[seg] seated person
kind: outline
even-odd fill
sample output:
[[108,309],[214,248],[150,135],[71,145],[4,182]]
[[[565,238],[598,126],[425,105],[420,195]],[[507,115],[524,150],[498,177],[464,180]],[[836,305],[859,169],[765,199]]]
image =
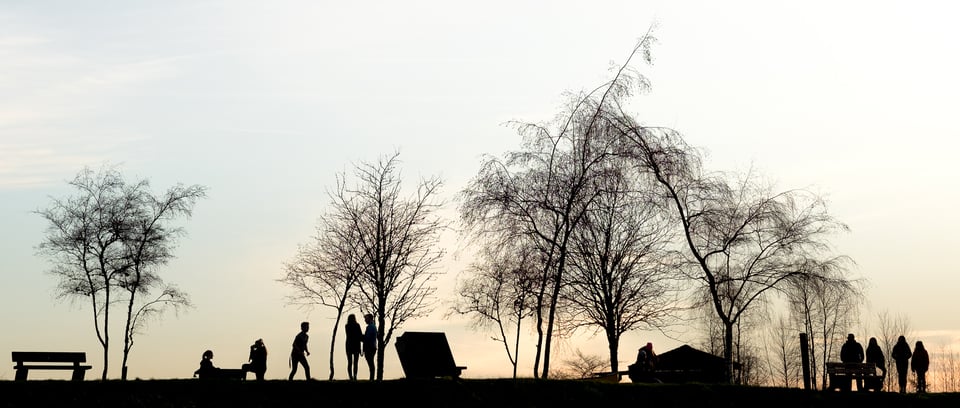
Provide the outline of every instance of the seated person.
[[213,352],[210,350],[206,350],[202,355],[202,359],[200,363],[200,367],[194,373],[194,377],[205,378],[214,378],[219,376],[220,369],[214,366],[212,360],[213,356]]

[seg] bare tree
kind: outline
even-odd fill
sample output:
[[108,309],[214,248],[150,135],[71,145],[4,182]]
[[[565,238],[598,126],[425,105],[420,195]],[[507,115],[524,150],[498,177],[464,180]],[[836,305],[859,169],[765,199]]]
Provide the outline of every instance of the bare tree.
[[769,363],[772,383],[781,385],[790,388],[798,387],[801,377],[801,362],[800,349],[797,335],[799,331],[788,317],[780,316],[775,323],[769,325],[767,335],[767,349],[771,356]]
[[598,355],[592,355],[586,354],[577,348],[573,357],[563,360],[564,368],[557,373],[556,377],[562,379],[584,379],[593,377],[593,373],[601,371],[606,365],[604,358]]
[[878,340],[883,346],[887,363],[888,374],[884,380],[884,385],[886,389],[894,390],[898,388],[895,363],[890,355],[897,340],[902,335],[912,339],[914,334],[908,317],[902,314],[892,316],[889,311],[885,310],[877,314],[878,329],[880,334]]
[[[58,297],[87,299],[91,305],[95,332],[103,350],[103,364],[101,379],[106,380],[109,366],[110,332],[110,310],[120,301],[126,305],[122,378],[126,378],[126,363],[136,335],[149,319],[157,317],[169,306],[177,310],[190,306],[188,297],[174,286],[165,284],[159,275],[158,268],[172,259],[172,248],[183,230],[168,224],[176,218],[189,216],[196,200],[205,196],[205,186],[176,186],[160,197],[152,196],[147,179],[128,184],[115,166],[104,165],[99,171],[84,167],[69,184],[77,190],[77,195],[63,199],[53,199],[52,206],[35,212],[48,221],[46,236],[38,246],[39,253],[49,258],[53,264],[51,273],[58,278]],[[150,297],[156,288],[162,288],[157,296]]]
[[378,330],[376,379],[382,381],[384,354],[394,331],[411,319],[428,315],[433,311],[435,287],[429,286],[438,273],[435,269],[445,252],[437,246],[440,234],[448,225],[436,214],[443,204],[436,198],[442,183],[438,177],[422,178],[413,193],[404,198],[399,171],[399,152],[390,155],[381,157],[376,163],[361,163],[354,168],[355,184],[349,185],[345,175],[340,179],[331,212],[338,220],[337,224],[352,230],[346,235],[354,238],[359,269],[358,290],[351,293],[355,303],[375,315]]
[[670,260],[673,256],[667,247],[672,237],[669,220],[664,217],[665,212],[641,185],[636,185],[637,175],[623,173],[630,168],[612,160],[611,165],[617,167],[610,171],[608,178],[595,180],[601,191],[576,230],[568,277],[570,282],[562,293],[566,311],[570,316],[569,326],[603,332],[607,341],[611,371],[619,372],[619,340],[624,333],[638,329],[659,329],[667,325],[667,321],[679,310],[678,291]]
[[762,184],[752,172],[734,183],[722,174],[705,175],[701,170],[699,157],[683,143],[676,132],[645,127],[636,123],[628,116],[620,114],[624,136],[634,144],[637,164],[648,170],[650,175],[661,184],[668,201],[673,204],[688,252],[688,278],[700,284],[710,295],[710,301],[724,329],[724,359],[727,365],[728,379],[733,381],[734,328],[741,316],[764,297],[782,288],[790,277],[817,272],[801,268],[807,260],[820,258],[829,248],[827,238],[831,234],[848,228],[828,214],[824,200],[803,190],[774,191]]
[[[177,239],[185,234],[183,227],[170,224],[179,218],[191,217],[193,208],[198,200],[206,196],[206,188],[198,185],[187,186],[177,185],[169,189],[162,196],[155,196],[148,191],[149,182],[145,180],[130,186],[129,192],[135,217],[127,221],[130,225],[124,238],[125,256],[129,264],[125,273],[118,276],[118,286],[127,292],[126,317],[121,379],[127,379],[129,353],[133,347],[135,335],[141,332],[148,321],[159,316],[165,309],[172,308],[176,312],[192,306],[187,294],[174,285],[165,284],[159,275],[157,269],[171,260]],[[159,287],[161,292],[144,302],[140,297],[150,296]]]
[[353,226],[351,220],[343,218],[344,214],[338,205],[344,198],[343,177],[338,177],[338,188],[335,193],[330,193],[333,211],[320,217],[316,230],[316,234],[308,244],[300,245],[294,259],[284,264],[285,275],[279,280],[292,288],[294,293],[287,297],[287,303],[309,308],[319,305],[333,308],[337,312],[330,340],[329,367],[329,380],[335,377],[335,343],[343,312],[350,303],[350,294],[357,284],[365,262],[363,251],[359,246],[358,231]]
[[[812,387],[817,387],[819,373],[825,373],[826,363],[835,356],[847,333],[859,317],[858,308],[863,299],[862,281],[848,278],[844,274],[849,259],[842,257],[827,260],[809,260],[802,268],[811,272],[791,277],[784,291],[792,317],[801,323],[808,336]],[[826,388],[828,379],[824,374],[820,379],[820,388]]]
[[[518,130],[524,138],[522,150],[508,152],[504,160],[488,156],[484,158],[479,173],[461,193],[461,220],[469,233],[479,237],[488,233],[528,235],[543,254],[540,280],[541,286],[535,296],[535,315],[538,335],[533,377],[549,377],[550,352],[557,321],[561,290],[569,280],[565,275],[574,232],[599,192],[594,180],[605,179],[610,170],[607,161],[618,154],[619,141],[600,113],[621,98],[647,86],[646,80],[639,75],[620,77],[626,66],[619,69],[612,80],[590,91],[569,95],[569,104],[552,124],[518,123]],[[633,54],[641,53],[650,61],[649,49],[654,39],[649,31],[638,42]]]
[[[538,252],[528,245],[521,243],[506,244],[498,242],[489,242],[481,249],[480,260],[471,264],[470,273],[467,278],[459,283],[458,291],[459,296],[450,309],[453,313],[472,316],[474,328],[494,326],[498,333],[492,339],[503,344],[508,359],[512,366],[512,376],[516,379],[519,356],[519,345],[522,322],[532,312],[531,301],[536,287]],[[513,339],[507,334],[513,330]]]

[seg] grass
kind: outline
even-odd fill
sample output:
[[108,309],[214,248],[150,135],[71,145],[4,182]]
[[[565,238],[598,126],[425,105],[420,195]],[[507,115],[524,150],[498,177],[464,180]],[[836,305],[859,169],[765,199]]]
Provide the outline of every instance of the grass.
[[375,407],[540,408],[578,407],[642,407],[646,408],[695,407],[723,408],[737,407],[793,408],[798,407],[874,407],[960,407],[960,393],[911,394],[852,392],[829,392],[767,387],[749,387],[708,384],[619,384],[596,381],[519,379],[419,380],[398,379],[380,382],[320,381],[244,381],[157,380],[113,381],[0,381],[0,407],[52,406],[135,407],[326,407],[349,408]]

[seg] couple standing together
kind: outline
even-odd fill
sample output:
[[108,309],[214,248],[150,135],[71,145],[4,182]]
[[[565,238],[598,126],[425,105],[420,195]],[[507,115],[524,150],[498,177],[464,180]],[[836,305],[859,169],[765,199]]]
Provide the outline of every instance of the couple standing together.
[[[354,314],[350,314],[345,327],[346,331],[346,349],[348,360],[347,364],[349,380],[357,380],[358,364],[360,354],[365,357],[369,370],[369,378],[372,382],[375,377],[375,368],[374,359],[377,349],[377,329],[372,314],[365,314],[364,319],[367,325],[365,331],[361,331],[360,326]],[[289,375],[289,380],[293,380],[299,365],[303,366],[306,378],[311,380],[309,365],[306,358],[310,353],[307,347],[309,326],[309,322],[301,322],[301,330],[294,339],[291,355],[291,371]]]
[[364,314],[364,320],[366,324],[366,328],[363,332],[354,314],[350,314],[345,325],[346,335],[346,352],[348,361],[347,365],[349,380],[357,380],[359,356],[363,355],[368,365],[369,373],[369,380],[373,381],[375,378],[375,365],[374,360],[377,350],[377,328],[373,320],[373,314]]

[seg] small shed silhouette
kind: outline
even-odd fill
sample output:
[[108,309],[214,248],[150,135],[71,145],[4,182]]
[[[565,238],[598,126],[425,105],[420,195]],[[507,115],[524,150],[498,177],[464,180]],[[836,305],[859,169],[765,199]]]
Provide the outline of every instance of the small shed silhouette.
[[[661,382],[668,383],[698,382],[705,383],[721,383],[726,381],[725,372],[725,366],[723,358],[694,348],[688,345],[684,345],[658,355],[658,359],[655,371],[649,374]],[[645,382],[644,378],[648,378],[631,371],[630,375],[632,382]],[[734,362],[734,371],[741,369],[739,363]]]
[[446,377],[458,378],[466,367],[456,365],[444,332],[406,332],[396,339],[395,346],[406,378],[423,378]]

